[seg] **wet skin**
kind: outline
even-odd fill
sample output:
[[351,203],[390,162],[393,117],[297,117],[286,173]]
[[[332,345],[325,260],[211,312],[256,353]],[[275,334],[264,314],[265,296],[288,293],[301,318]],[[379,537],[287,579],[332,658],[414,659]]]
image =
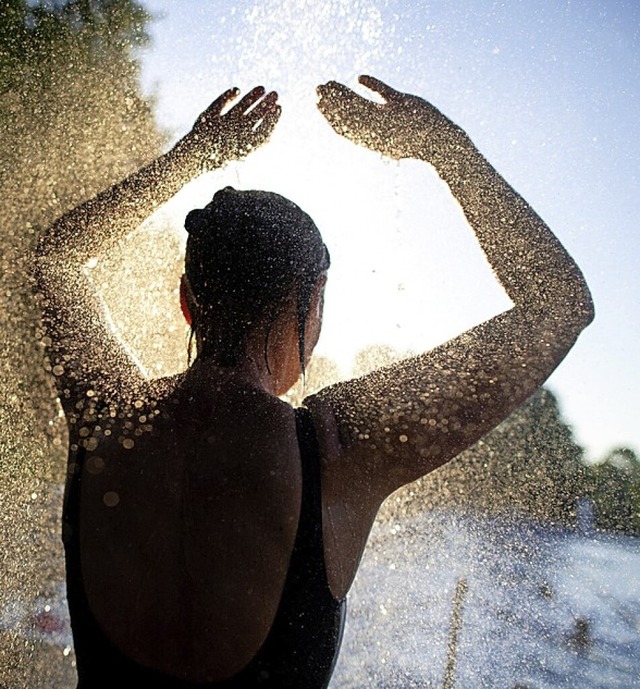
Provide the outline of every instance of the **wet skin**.
[[[84,446],[88,457],[82,464],[82,535],[83,571],[92,609],[112,640],[130,656],[150,666],[197,681],[229,677],[250,662],[268,632],[278,604],[294,539],[300,505],[300,463],[293,409],[277,398],[299,375],[294,297],[282,312],[269,345],[269,369],[264,364],[264,324],[257,324],[247,343],[246,357],[234,368],[221,368],[212,360],[197,359],[186,373],[167,379],[146,381],[110,330],[80,266],[131,231],[194,176],[245,155],[266,141],[281,114],[276,95],[258,88],[222,114],[237,97],[235,90],[221,95],[171,151],[111,189],[63,216],[44,236],[39,247],[37,278],[46,299],[45,320],[51,342],[49,354],[69,425],[72,447]],[[534,392],[560,362],[594,314],[591,299],[579,269],[539,217],[478,152],[464,132],[425,100],[394,90],[369,76],[360,81],[385,99],[378,104],[333,81],[319,88],[319,110],[338,134],[395,158],[416,158],[433,165],[458,200],[497,277],[513,301],[513,308],[427,353],[358,379],[334,385],[305,400],[317,428],[322,458],[323,529],[328,580],[336,598],[349,590],[379,505],[393,491],[438,467],[478,440]],[[323,281],[317,284],[307,323],[307,352],[311,352],[320,332]]]

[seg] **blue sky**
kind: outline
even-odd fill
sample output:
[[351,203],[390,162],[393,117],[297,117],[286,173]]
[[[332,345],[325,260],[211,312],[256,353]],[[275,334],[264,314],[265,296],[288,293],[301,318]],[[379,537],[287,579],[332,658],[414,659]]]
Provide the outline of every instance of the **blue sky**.
[[400,89],[426,97],[467,131],[481,151],[547,222],[583,268],[596,300],[597,318],[549,382],[578,438],[595,460],[613,445],[627,444],[640,450],[638,338],[640,334],[638,260],[640,207],[638,121],[640,86],[640,5],[634,2],[492,2],[488,0],[432,2],[319,0],[240,0],[236,2],[150,0],[144,4],[158,17],[151,29],[153,43],[142,55],[144,89],[156,95],[159,121],[176,136],[186,131],[197,115],[221,91],[233,84],[245,89],[259,82],[280,91],[284,115],[270,145],[245,162],[198,185],[181,207],[204,201],[221,184],[272,189],[289,195],[315,217],[335,258],[327,300],[327,323],[319,349],[347,367],[351,356],[365,344],[388,343],[400,349],[423,350],[508,306],[474,243],[457,206],[427,165],[412,162],[392,163],[337,139],[314,110],[314,85],[335,77],[353,86],[359,72],[371,73]]

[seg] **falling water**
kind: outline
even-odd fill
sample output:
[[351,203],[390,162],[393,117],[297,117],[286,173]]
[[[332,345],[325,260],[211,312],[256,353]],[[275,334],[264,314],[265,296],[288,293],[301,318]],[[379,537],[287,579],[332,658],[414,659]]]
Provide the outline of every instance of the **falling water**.
[[[2,89],[0,339],[1,550],[0,555],[0,685],[7,688],[74,687],[74,658],[64,598],[62,549],[58,538],[67,441],[64,421],[44,362],[38,305],[30,278],[32,252],[41,230],[63,212],[147,161],[178,136],[218,92],[235,82],[244,87],[261,82],[279,89],[286,111],[271,144],[246,162],[197,181],[111,252],[88,267],[91,280],[109,312],[113,326],[150,378],[173,373],[186,367],[186,332],[180,320],[177,295],[184,245],[180,217],[224,184],[272,188],[292,197],[310,212],[322,229],[335,260],[327,298],[327,333],[305,383],[304,395],[349,374],[361,374],[413,351],[426,349],[509,306],[472,239],[456,201],[429,168],[409,162],[397,164],[333,138],[315,110],[314,86],[332,77],[350,82],[361,71],[377,74],[404,89],[429,96],[454,117],[459,113],[506,168],[518,169],[517,137],[507,123],[509,148],[501,148],[492,118],[503,117],[497,85],[468,108],[471,86],[454,45],[466,37],[450,28],[451,16],[437,8],[407,9],[402,3],[338,0],[324,2],[272,0],[226,4],[213,15],[194,2],[190,19],[205,22],[207,43],[192,50],[190,34],[174,36],[176,53],[184,56],[183,88],[170,104],[161,92],[157,111],[166,129],[158,134],[151,110],[139,94],[137,66],[123,60],[83,62],[84,41],[71,33],[54,42],[47,58],[14,67]],[[583,480],[581,454],[551,393],[542,393],[490,437],[443,470],[393,496],[382,510],[353,591],[347,635],[332,687],[441,687],[569,687],[579,678],[581,687],[639,687],[640,621],[637,541],[627,536],[579,534],[567,528],[574,523],[572,486]],[[406,67],[404,56],[449,29],[454,35],[446,51]],[[527,110],[527,93],[508,105],[526,126],[538,124]],[[528,188],[559,219],[563,215],[537,181]],[[502,55],[491,24],[483,60]],[[20,37],[7,19],[2,40],[15,47]],[[552,119],[545,119],[543,146],[558,136]],[[127,56],[144,41],[134,30]],[[491,72],[488,62],[465,68]],[[456,585],[464,579],[467,593],[455,595]],[[565,474],[556,469],[558,457],[566,464]]]

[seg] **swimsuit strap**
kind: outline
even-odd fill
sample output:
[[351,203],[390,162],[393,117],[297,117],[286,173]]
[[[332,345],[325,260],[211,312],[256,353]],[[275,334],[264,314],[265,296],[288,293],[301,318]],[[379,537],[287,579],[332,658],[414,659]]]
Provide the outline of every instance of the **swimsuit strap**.
[[[220,683],[220,689],[237,689],[254,686],[277,689],[324,689],[328,686],[335,664],[342,639],[346,614],[346,601],[335,599],[329,588],[325,565],[322,523],[321,458],[315,429],[310,411],[303,407],[295,409],[297,433],[301,459],[302,479],[302,495],[298,528],[278,610],[268,636],[249,666],[230,679],[231,684]],[[256,685],[250,683],[250,678],[260,676],[260,682]]]
[[300,407],[295,410],[296,418],[296,427],[301,458],[302,480],[302,495],[299,522],[289,570],[294,572],[291,577],[301,586],[312,585],[330,592],[326,571],[324,552],[322,495],[321,490],[321,459],[317,437],[310,411],[306,408]]

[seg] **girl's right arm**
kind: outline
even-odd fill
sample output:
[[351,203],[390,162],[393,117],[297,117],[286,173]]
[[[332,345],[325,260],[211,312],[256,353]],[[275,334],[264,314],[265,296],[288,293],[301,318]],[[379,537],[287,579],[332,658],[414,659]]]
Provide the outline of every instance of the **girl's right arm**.
[[99,397],[108,400],[137,398],[146,382],[140,370],[117,337],[85,271],[86,264],[131,232],[198,174],[218,168],[228,161],[241,158],[268,139],[280,115],[276,94],[257,86],[227,110],[239,94],[238,89],[230,89],[217,98],[197,120],[190,132],[168,152],[120,182],[63,215],[44,233],[38,245],[36,261],[36,280],[44,301],[44,320],[47,331],[48,354],[65,410],[73,414],[79,399]]
[[391,492],[442,465],[482,437],[529,397],[541,385],[566,355],[582,329],[592,321],[594,313],[591,297],[580,270],[541,219],[480,154],[466,134],[426,101],[394,90],[371,77],[361,77],[361,82],[384,97],[385,104],[373,103],[334,81],[320,88],[319,109],[339,134],[395,158],[418,158],[433,165],[460,204],[492,268],[514,304],[511,309],[427,353],[351,381],[329,387],[306,401],[317,419],[334,429],[333,433],[339,440],[333,472],[349,485],[361,487],[357,492],[380,504]]

